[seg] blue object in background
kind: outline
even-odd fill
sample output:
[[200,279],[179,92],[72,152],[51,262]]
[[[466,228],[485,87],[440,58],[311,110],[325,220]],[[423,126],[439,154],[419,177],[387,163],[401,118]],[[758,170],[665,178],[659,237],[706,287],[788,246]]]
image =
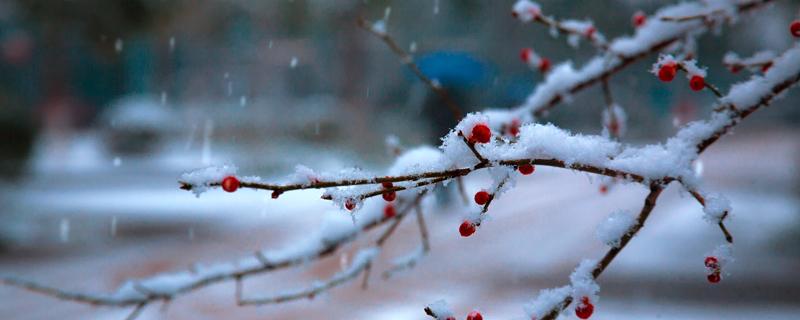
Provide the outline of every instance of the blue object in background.
[[[487,85],[491,78],[492,71],[488,64],[483,62],[467,53],[447,51],[439,51],[423,55],[416,61],[421,71],[427,76],[432,79],[436,79],[443,87],[464,89]],[[406,71],[408,76],[414,78],[410,71]]]

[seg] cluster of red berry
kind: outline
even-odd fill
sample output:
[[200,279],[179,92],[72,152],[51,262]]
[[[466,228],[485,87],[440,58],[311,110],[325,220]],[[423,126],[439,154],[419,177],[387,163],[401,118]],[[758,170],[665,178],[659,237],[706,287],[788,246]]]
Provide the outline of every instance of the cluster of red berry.
[[[469,143],[488,143],[491,139],[491,130],[486,124],[480,123],[474,126],[468,139]],[[476,231],[476,224],[468,220],[464,220],[460,226],[459,231],[462,237],[469,237]],[[485,190],[481,190],[475,193],[474,198],[475,203],[482,206],[487,204],[493,196],[492,194]],[[531,175],[535,170],[534,164],[521,164],[517,169],[522,175]],[[509,132],[516,136],[519,132],[519,126],[520,124],[518,120],[513,120]]]
[[707,279],[710,283],[716,283],[720,282],[721,278],[721,268],[719,262],[717,258],[713,256],[706,257],[704,262],[708,272]]
[[[389,191],[391,192],[386,192],[382,194],[384,200],[388,202],[384,208],[384,217],[387,219],[394,217],[396,215],[396,211],[394,206],[392,202],[396,199],[396,191]],[[386,189],[394,188],[392,182],[383,182],[382,187]]]
[[791,22],[790,26],[790,30],[791,34],[795,37],[800,38],[800,19],[799,19]]
[[[483,320],[483,318],[480,312],[476,311],[471,311],[467,316],[466,320]],[[444,320],[456,320],[454,316],[449,316]]]
[[594,307],[589,298],[589,297],[584,296],[581,300],[579,305],[576,306],[575,311],[577,317],[581,319],[586,319],[590,318],[594,311]]
[[[661,81],[666,82],[670,82],[674,79],[677,74],[679,67],[676,62],[665,62],[660,68],[658,72],[658,76]],[[689,84],[690,88],[695,91],[699,91],[705,88],[705,82],[703,77],[699,75],[692,75],[690,79]]]
[[531,48],[523,48],[520,52],[520,59],[527,64],[535,64],[538,69],[543,73],[545,73],[550,70],[551,63],[548,58],[538,56]]

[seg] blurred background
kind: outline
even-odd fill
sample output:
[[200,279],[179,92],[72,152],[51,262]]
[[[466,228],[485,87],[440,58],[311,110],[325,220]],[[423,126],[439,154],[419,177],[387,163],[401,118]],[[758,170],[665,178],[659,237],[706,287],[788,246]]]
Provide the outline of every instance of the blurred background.
[[[191,263],[231,260],[260,248],[278,248],[316,228],[323,213],[336,210],[314,192],[297,192],[269,201],[264,193],[245,191],[232,195],[211,192],[198,199],[176,187],[181,172],[212,164],[235,163],[242,173],[272,178],[285,176],[299,163],[323,171],[355,166],[381,172],[393,161],[384,144],[390,135],[406,146],[433,144],[456,122],[432,92],[412,75],[380,40],[356,26],[358,17],[377,20],[391,7],[388,31],[401,46],[413,52],[423,72],[441,82],[467,111],[511,108],[521,103],[543,78],[520,62],[519,50],[526,46],[555,62],[570,60],[579,66],[596,52],[584,42],[577,50],[539,25],[523,25],[509,16],[513,1],[443,0],[336,0],[204,1],[0,0],[0,268],[0,272],[31,278],[72,289],[111,291],[125,279],[183,268]],[[794,91],[753,117],[702,157],[709,188],[725,193],[734,203],[733,230],[738,250],[732,276],[713,288],[705,283],[701,257],[723,240],[716,229],[702,221],[699,207],[672,186],[650,224],[601,279],[604,292],[595,317],[602,319],[791,319],[800,312],[800,238],[798,161],[800,157],[800,94]],[[636,186],[620,186],[601,196],[597,182],[569,172],[542,169],[495,205],[496,219],[474,237],[462,239],[455,234],[461,210],[453,203],[431,208],[434,255],[411,271],[387,282],[376,276],[367,292],[349,284],[315,300],[255,308],[235,308],[231,285],[217,285],[174,301],[168,309],[148,308],[143,319],[291,319],[296,318],[423,319],[422,305],[446,297],[461,315],[476,307],[492,318],[522,316],[520,305],[541,289],[562,284],[581,257],[597,257],[603,248],[593,237],[594,226],[615,208],[638,209],[645,190]],[[674,134],[677,125],[707,116],[714,100],[710,94],[695,93],[679,83],[662,84],[648,72],[654,55],[616,75],[610,84],[614,97],[628,113],[629,129],[624,143],[656,143]],[[783,0],[740,19],[737,24],[698,38],[700,64],[710,67],[708,79],[724,89],[747,78],[747,71],[732,75],[721,63],[728,50],[746,56],[766,48],[779,53],[793,44],[786,27],[796,17],[800,2]],[[630,16],[639,9],[649,13],[671,1],[641,0],[585,1],[540,1],[545,12],[563,18],[591,18],[607,38],[633,33]],[[0,319],[123,319],[125,310],[89,307],[0,286]],[[603,100],[599,86],[584,91],[542,120],[582,133],[600,134]],[[335,272],[356,243],[332,260],[273,275],[254,286],[268,292],[296,288]],[[416,245],[415,225],[408,223],[397,238],[397,253]],[[488,183],[480,176],[467,180],[468,193]]]

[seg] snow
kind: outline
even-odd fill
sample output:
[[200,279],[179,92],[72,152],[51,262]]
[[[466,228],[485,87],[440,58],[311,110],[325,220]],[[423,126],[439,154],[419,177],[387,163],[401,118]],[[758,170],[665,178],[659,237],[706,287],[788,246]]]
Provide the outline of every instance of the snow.
[[749,57],[741,58],[738,54],[734,52],[727,52],[723,58],[723,63],[727,65],[759,65],[770,61],[774,59],[776,55],[773,51],[769,50],[764,50],[756,53]]
[[570,94],[570,90],[578,84],[591,78],[599,77],[604,71],[612,68],[619,63],[619,59],[612,56],[598,56],[593,58],[580,69],[575,69],[570,61],[558,64],[546,75],[544,82],[538,84],[533,92],[519,108],[530,112],[535,111],[542,107],[547,105],[553,99],[560,96],[564,98]]
[[212,183],[218,183],[227,176],[235,176],[237,171],[237,167],[232,165],[223,165],[219,166],[210,166],[198,169],[182,174],[179,180],[192,186],[191,191],[198,197],[209,189]]
[[717,258],[719,267],[722,272],[722,275],[729,275],[728,268],[729,265],[735,261],[733,254],[733,249],[732,245],[728,244],[722,244],[717,246],[714,250],[706,255]]
[[598,293],[601,288],[592,275],[592,272],[597,264],[597,260],[587,259],[583,259],[570,276],[571,290],[571,294],[573,298],[573,306],[578,304],[575,302],[581,301],[583,297],[588,297],[591,302],[596,304],[599,299]]
[[408,150],[399,155],[392,166],[388,170],[388,174],[393,176],[406,175],[413,175],[420,174],[425,172],[438,171],[449,169],[450,165],[442,152],[434,147],[422,145]]
[[512,12],[514,12],[519,20],[523,22],[528,22],[532,21],[535,16],[539,15],[541,11],[540,7],[537,3],[526,0],[519,0],[512,6]]
[[445,300],[441,299],[427,305],[426,306],[436,317],[437,320],[445,320],[449,318],[449,317],[453,317],[453,312],[450,308]]
[[707,76],[707,72],[705,67],[698,67],[697,65],[697,61],[695,60],[685,60],[681,62],[682,66],[687,69],[687,76],[686,74],[687,79],[691,79],[691,77],[695,76],[699,76],[704,78]]
[[704,208],[703,206],[704,217],[707,221],[715,223],[719,222],[725,214],[730,213],[732,210],[731,203],[727,198],[720,194],[715,193],[712,193],[704,195],[705,203]]
[[658,76],[660,70],[663,66],[668,65],[676,65],[680,62],[675,57],[669,54],[660,54],[658,59],[652,66],[649,72],[657,76]]
[[619,247],[621,238],[625,235],[628,234],[631,228],[635,223],[636,221],[633,215],[629,211],[621,210],[613,213],[604,221],[598,226],[595,233],[598,239],[605,244],[611,247]]
[[769,93],[770,89],[776,85],[791,79],[795,78],[800,71],[800,43],[794,43],[796,44],[773,61],[773,65],[767,72],[762,75],[754,75],[747,81],[733,85],[727,95],[720,99],[722,105],[732,105],[739,109],[756,105],[760,102],[765,93]]
[[536,298],[532,301],[524,306],[523,308],[527,316],[531,319],[540,319],[550,312],[568,296],[571,294],[571,287],[567,286],[557,288],[541,290]]

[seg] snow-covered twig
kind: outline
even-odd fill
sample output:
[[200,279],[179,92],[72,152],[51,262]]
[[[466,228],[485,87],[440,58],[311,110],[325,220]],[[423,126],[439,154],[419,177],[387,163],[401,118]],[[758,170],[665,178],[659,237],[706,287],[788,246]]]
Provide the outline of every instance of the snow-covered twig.
[[585,38],[595,47],[603,51],[608,50],[608,44],[605,38],[597,29],[593,22],[589,21],[567,20],[560,21],[555,18],[542,14],[541,9],[539,5],[528,0],[520,0],[514,6],[512,12],[512,16],[523,22],[528,22],[533,21],[549,27],[554,37],[560,33],[568,35],[568,41],[572,46],[576,47],[581,38]]
[[[391,220],[394,225],[411,210],[425,194],[424,191],[410,199],[394,217],[387,217],[380,213],[362,216],[356,224],[343,230],[321,230],[318,235],[310,237],[306,242],[284,250],[274,251],[258,251],[254,255],[237,261],[207,266],[200,266],[188,271],[180,271],[155,275],[149,278],[129,281],[115,292],[108,294],[91,294],[61,289],[14,277],[3,277],[2,282],[7,285],[18,287],[60,299],[105,306],[135,306],[137,315],[147,304],[158,301],[168,301],[179,295],[202,288],[211,284],[228,281],[241,281],[248,276],[260,274],[303,264],[332,254],[343,245],[352,241],[364,233]],[[379,241],[381,245],[389,235],[384,234]],[[237,290],[237,295],[241,293]]]
[[[571,64],[564,64],[557,66],[553,70],[521,106],[517,108],[514,112],[521,115],[529,112],[535,117],[541,117],[564,100],[603,79],[608,78],[637,61],[658,52],[674,43],[683,39],[690,33],[699,34],[716,24],[716,20],[710,25],[691,20],[682,22],[665,22],[658,19],[648,19],[648,23],[638,28],[633,36],[627,36],[619,37],[609,41],[608,50],[617,54],[610,56],[603,53],[596,56],[579,69],[574,69]],[[699,11],[707,9],[706,5],[700,2],[688,2],[662,8],[654,15],[656,18]],[[773,0],[754,0],[740,2],[735,5],[735,14],[740,14],[762,6]]]
[[385,271],[382,278],[387,279],[396,273],[404,270],[412,268],[426,255],[430,252],[430,248],[428,232],[421,207],[418,204],[415,208],[415,214],[417,218],[417,222],[420,233],[421,242],[422,242],[419,248],[407,256],[398,258],[390,269]]

